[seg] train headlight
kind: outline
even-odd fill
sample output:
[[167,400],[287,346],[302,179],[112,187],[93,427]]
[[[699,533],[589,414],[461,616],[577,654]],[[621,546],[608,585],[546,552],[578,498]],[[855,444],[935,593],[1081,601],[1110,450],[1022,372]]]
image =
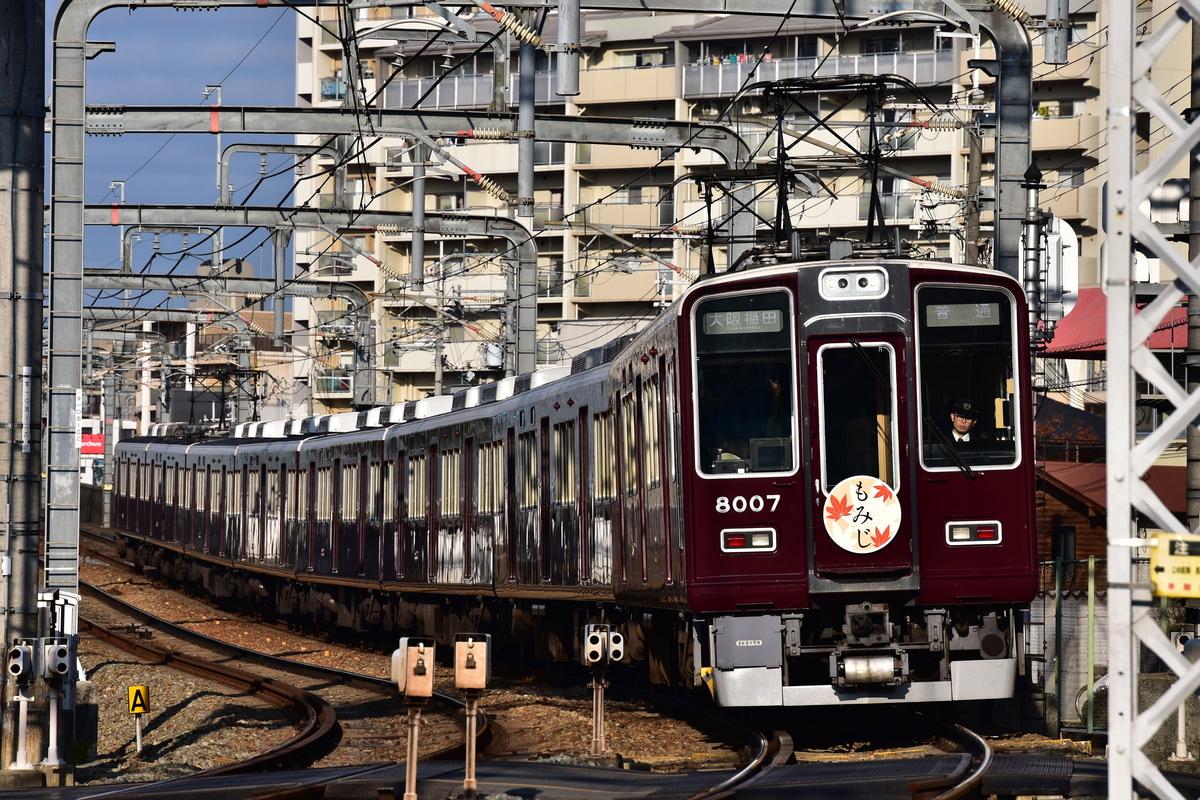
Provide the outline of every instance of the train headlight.
[[1000,521],[986,521],[954,522],[946,524],[946,543],[953,546],[972,545],[993,545],[1002,543],[1002,530]]
[[840,300],[880,298],[886,296],[888,291],[888,274],[880,268],[835,268],[824,271],[819,280],[820,292],[823,298],[829,300]]
[[723,552],[773,552],[776,548],[776,536],[774,528],[737,528],[735,529],[722,529],[721,534],[721,548]]

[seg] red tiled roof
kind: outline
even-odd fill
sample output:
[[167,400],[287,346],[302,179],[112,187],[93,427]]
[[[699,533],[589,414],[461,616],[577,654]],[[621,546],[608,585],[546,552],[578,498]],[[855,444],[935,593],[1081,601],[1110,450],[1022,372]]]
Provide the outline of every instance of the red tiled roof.
[[[1080,288],[1075,306],[1057,325],[1054,336],[1044,355],[1064,358],[1103,359],[1106,353],[1106,314],[1107,298],[1100,288]],[[1179,306],[1172,309],[1170,316],[1162,321],[1151,335],[1149,344],[1152,349],[1165,350],[1175,349],[1182,350],[1186,347],[1187,333],[1186,307]]]
[[[1082,463],[1047,461],[1043,468],[1047,479],[1075,495],[1100,512],[1104,512],[1107,507],[1106,484],[1106,463]],[[1153,466],[1144,477],[1148,485],[1163,501],[1169,510],[1177,514],[1186,513],[1186,467],[1168,466]]]

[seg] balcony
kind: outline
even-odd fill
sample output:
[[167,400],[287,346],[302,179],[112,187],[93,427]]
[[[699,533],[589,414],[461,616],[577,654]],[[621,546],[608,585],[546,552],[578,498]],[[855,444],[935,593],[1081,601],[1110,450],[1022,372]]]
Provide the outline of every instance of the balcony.
[[1031,129],[1031,141],[1034,151],[1054,151],[1081,150],[1091,152],[1097,150],[1100,145],[1101,118],[1093,115],[1083,115],[1068,117],[1033,118]]
[[1082,220],[1093,227],[1100,218],[1101,188],[1093,184],[1065,189],[1050,188],[1040,194],[1039,202],[1044,209],[1053,213],[1056,218],[1071,220]]
[[907,78],[918,85],[930,85],[953,81],[960,76],[959,66],[952,52],[917,52],[872,54],[823,58],[775,59],[757,64],[752,60],[744,63],[690,64],[684,67],[684,98],[732,96],[750,81],[748,74],[756,69],[753,81],[775,81],[794,78],[894,74]]
[[[453,109],[458,108],[480,108],[489,106],[493,98],[493,76],[489,73],[473,75],[427,76],[394,81],[384,91],[383,106],[389,109],[408,109],[416,107],[419,99],[421,108]],[[540,105],[561,105],[565,101],[554,93],[557,79],[556,74],[551,72],[541,72],[535,76],[535,102]],[[510,75],[505,93],[506,103],[517,97],[517,75]],[[428,96],[421,100],[428,91]]]
[[666,101],[675,97],[675,69],[671,67],[627,67],[611,69],[592,69],[582,72],[579,79],[580,94],[576,99],[577,104],[659,101]]

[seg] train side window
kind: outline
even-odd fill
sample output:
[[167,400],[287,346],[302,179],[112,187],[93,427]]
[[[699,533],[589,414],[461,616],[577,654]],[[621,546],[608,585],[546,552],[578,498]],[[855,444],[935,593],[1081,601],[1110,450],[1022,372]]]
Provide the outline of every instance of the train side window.
[[[921,440],[922,462],[927,468],[957,470],[967,466],[1005,466],[1017,462],[1017,416],[1013,404],[1020,373],[1016,368],[1015,339],[1018,327],[1012,295],[1000,289],[926,284],[917,289],[918,384],[920,388]],[[974,419],[966,442],[956,440],[951,414],[956,408]]]
[[791,298],[785,291],[768,291],[710,298],[698,303],[693,313],[696,360],[695,388],[699,470],[706,474],[734,474],[756,472],[792,472],[795,466],[796,416],[795,358]]
[[820,388],[819,403],[824,488],[827,493],[845,478],[861,474],[877,477],[893,488],[897,487],[898,442],[895,433],[895,352],[885,343],[850,342],[825,345],[818,352]]

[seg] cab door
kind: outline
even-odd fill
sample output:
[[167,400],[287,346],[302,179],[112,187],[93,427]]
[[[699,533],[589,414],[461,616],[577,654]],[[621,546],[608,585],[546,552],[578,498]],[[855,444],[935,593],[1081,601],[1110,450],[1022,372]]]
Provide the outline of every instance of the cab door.
[[913,521],[904,519],[900,509],[910,507],[902,457],[908,446],[900,421],[907,418],[906,393],[897,390],[906,374],[904,334],[897,332],[859,332],[853,336],[815,337],[808,342],[808,385],[816,388],[816,402],[810,405],[815,485],[812,534],[813,569],[815,578],[833,581],[852,577],[856,584],[872,574],[891,579],[914,574]]

